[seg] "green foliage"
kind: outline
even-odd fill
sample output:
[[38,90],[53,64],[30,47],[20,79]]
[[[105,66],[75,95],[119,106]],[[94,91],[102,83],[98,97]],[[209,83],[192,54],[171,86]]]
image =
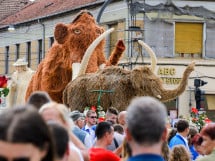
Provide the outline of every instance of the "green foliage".
[[7,88],[2,88],[4,89],[0,89],[0,98],[2,96],[6,97],[9,93],[9,89]]

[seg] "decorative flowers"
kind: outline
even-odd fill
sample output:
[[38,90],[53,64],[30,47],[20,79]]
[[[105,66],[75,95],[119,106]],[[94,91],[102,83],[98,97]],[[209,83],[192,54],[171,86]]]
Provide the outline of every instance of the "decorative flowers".
[[5,97],[8,95],[9,91],[9,89],[7,87],[8,78],[7,78],[4,76],[0,76],[0,105],[2,102],[2,96]]
[[196,125],[199,130],[201,130],[203,126],[211,122],[211,120],[207,117],[206,112],[200,111],[194,107],[192,107],[191,112],[191,121]]

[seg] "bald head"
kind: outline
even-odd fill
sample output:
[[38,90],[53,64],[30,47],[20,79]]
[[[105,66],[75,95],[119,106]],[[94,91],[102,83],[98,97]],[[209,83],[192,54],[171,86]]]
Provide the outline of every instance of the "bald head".
[[118,115],[118,123],[123,126],[125,125],[126,121],[126,119],[125,121],[126,117],[127,111],[121,111]]

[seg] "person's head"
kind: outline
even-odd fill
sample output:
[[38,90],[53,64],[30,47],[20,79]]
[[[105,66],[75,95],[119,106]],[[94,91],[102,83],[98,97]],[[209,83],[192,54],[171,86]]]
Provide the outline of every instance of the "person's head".
[[29,97],[27,101],[27,104],[34,105],[32,106],[36,107],[37,110],[39,110],[41,106],[52,101],[48,93],[44,91],[36,91],[32,93]]
[[33,107],[26,105],[25,106],[15,107],[4,112],[0,114],[0,153],[1,159],[7,160],[19,159],[23,159],[31,161],[54,161],[55,157],[53,139],[50,131],[47,125],[43,119]]
[[118,111],[117,109],[113,107],[109,107],[107,110],[105,117],[106,121],[108,121],[112,123],[112,124],[116,124],[117,123]]
[[201,135],[203,140],[201,146],[203,149],[203,154],[207,155],[210,154],[215,147],[215,123],[210,123],[204,127],[200,132],[200,136]]
[[48,125],[52,133],[54,142],[56,149],[56,154],[57,158],[59,161],[69,157],[69,136],[68,132],[64,127],[59,124],[55,122],[49,122]]
[[114,131],[119,133],[120,134],[124,135],[124,129],[122,125],[118,124],[114,124],[113,127],[114,127]]
[[169,131],[167,139],[168,143],[169,143],[172,138],[176,135],[177,131],[177,129],[175,128],[173,128]]
[[16,71],[19,73],[27,70],[28,61],[27,63],[27,60],[26,62],[24,58],[20,59],[22,58],[18,59],[13,65],[14,66]]
[[202,155],[203,153],[203,147],[202,149],[201,145],[203,141],[203,140],[202,136],[198,133],[192,138],[192,144],[194,145],[195,149],[198,153]]
[[198,133],[198,129],[194,126],[190,126],[189,128],[188,141],[188,145],[191,146],[192,144],[192,138]]
[[84,127],[85,123],[85,119],[84,114],[79,112],[80,111],[74,110],[76,111],[72,111],[70,114],[70,118],[72,119],[75,124],[76,125],[81,129]]
[[128,111],[121,111],[120,113],[119,111],[118,118],[118,123],[123,126],[125,126],[126,120],[125,120],[127,112]]
[[73,122],[70,118],[69,115],[69,111],[67,107],[63,104],[55,103],[56,102],[45,103],[39,110],[40,115],[41,114],[43,118],[46,122],[53,121],[60,123],[60,124],[69,129],[73,126]]
[[177,132],[183,134],[184,137],[188,136],[189,132],[189,122],[188,121],[184,119],[180,119],[177,123],[177,127],[175,128],[177,128]]
[[146,146],[144,147],[160,144],[160,147],[162,142],[162,141],[166,140],[167,130],[166,126],[167,114],[166,108],[163,103],[159,102],[157,99],[150,97],[137,97],[131,102],[127,109],[128,115],[127,113],[126,120],[127,127],[126,132],[126,136],[132,148],[132,144],[140,146]]
[[88,112],[87,110],[86,117],[86,123],[88,126],[92,126],[97,124],[97,115],[95,111],[91,110],[89,110]]
[[186,146],[181,145],[178,145],[174,146],[171,152],[170,156],[169,161],[191,161],[191,157],[189,152],[188,151],[185,147]]
[[107,145],[110,145],[112,143],[114,136],[114,131],[113,127],[110,122],[107,122],[106,121],[98,123],[98,125],[96,127],[95,133],[97,140],[101,140],[101,139],[106,141]]

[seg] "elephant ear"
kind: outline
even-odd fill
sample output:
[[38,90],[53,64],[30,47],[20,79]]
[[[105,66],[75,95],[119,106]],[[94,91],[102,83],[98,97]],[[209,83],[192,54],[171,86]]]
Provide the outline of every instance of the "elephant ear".
[[135,87],[135,89],[139,89],[142,88],[142,83],[144,80],[142,70],[140,68],[136,68],[134,69],[133,69],[130,75],[130,79],[133,87]]
[[146,95],[155,97],[159,99],[161,98],[161,93],[160,89],[162,88],[162,83],[160,79],[154,74],[150,67],[145,66],[143,67],[136,68],[132,70],[130,79],[133,87],[138,95]]
[[68,29],[67,25],[60,23],[61,24],[57,24],[55,28],[54,35],[56,41],[60,44],[64,44],[67,39],[69,35]]

